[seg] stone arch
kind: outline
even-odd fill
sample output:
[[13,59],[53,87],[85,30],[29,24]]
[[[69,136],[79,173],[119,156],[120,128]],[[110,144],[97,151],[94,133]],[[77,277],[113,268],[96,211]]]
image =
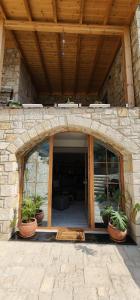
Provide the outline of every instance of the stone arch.
[[139,149],[138,145],[133,141],[115,129],[108,125],[103,124],[98,121],[92,120],[89,118],[79,116],[69,115],[67,116],[61,117],[53,116],[50,120],[46,120],[27,130],[22,134],[12,143],[7,147],[7,150],[16,155],[19,155],[25,152],[29,149],[33,148],[33,146],[42,141],[47,137],[59,132],[70,131],[76,131],[81,132],[92,135],[110,145],[124,155],[127,154],[134,154],[138,153]]

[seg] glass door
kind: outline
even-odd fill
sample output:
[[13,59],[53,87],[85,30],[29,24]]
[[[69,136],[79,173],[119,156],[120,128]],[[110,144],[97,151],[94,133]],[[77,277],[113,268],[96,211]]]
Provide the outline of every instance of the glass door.
[[37,203],[38,203],[38,213],[42,212],[41,213],[40,217],[36,216],[38,222],[38,226],[44,227],[51,226],[51,204],[52,182],[52,164],[53,146],[53,142],[52,137],[49,139],[47,139],[43,142],[34,148],[27,156],[25,160],[24,167],[24,179],[23,190],[22,201],[26,201],[26,199],[31,199]]

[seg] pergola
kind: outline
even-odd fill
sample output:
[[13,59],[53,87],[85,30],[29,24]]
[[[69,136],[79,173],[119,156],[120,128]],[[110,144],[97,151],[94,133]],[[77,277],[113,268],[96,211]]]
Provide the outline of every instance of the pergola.
[[118,51],[121,45],[123,45],[125,78],[125,99],[129,106],[135,106],[133,83],[133,78],[131,54],[130,33],[129,27],[133,18],[138,2],[137,0],[35,0],[0,0],[0,74],[2,74],[3,58],[5,48],[17,48],[22,57],[36,89],[40,93],[45,93],[48,95],[90,95],[99,93],[106,79]]

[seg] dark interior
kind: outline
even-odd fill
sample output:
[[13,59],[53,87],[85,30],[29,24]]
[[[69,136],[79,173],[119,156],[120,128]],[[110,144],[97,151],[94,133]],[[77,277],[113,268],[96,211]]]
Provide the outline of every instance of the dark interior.
[[86,164],[87,160],[85,153],[58,153],[54,152],[53,175],[53,191],[52,204],[53,208],[52,219],[53,226],[68,226],[72,227],[77,226],[82,226],[82,222],[86,223],[85,222],[85,218],[87,219],[86,199],[86,194],[85,181],[87,185],[87,180],[84,180],[87,178],[86,173],[87,168]]

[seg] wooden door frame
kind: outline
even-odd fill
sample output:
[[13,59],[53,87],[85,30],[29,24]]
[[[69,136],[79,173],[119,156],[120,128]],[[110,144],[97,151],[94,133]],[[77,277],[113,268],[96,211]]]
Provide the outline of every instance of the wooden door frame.
[[48,226],[45,226],[47,227],[45,228],[53,226],[52,225],[52,190],[53,174],[53,156],[54,140],[54,136],[51,136],[49,140],[50,147],[49,150],[49,172],[48,189]]
[[89,135],[88,136],[88,221],[90,229],[92,229],[92,231],[95,227],[95,223],[94,206],[94,140],[93,136]]

